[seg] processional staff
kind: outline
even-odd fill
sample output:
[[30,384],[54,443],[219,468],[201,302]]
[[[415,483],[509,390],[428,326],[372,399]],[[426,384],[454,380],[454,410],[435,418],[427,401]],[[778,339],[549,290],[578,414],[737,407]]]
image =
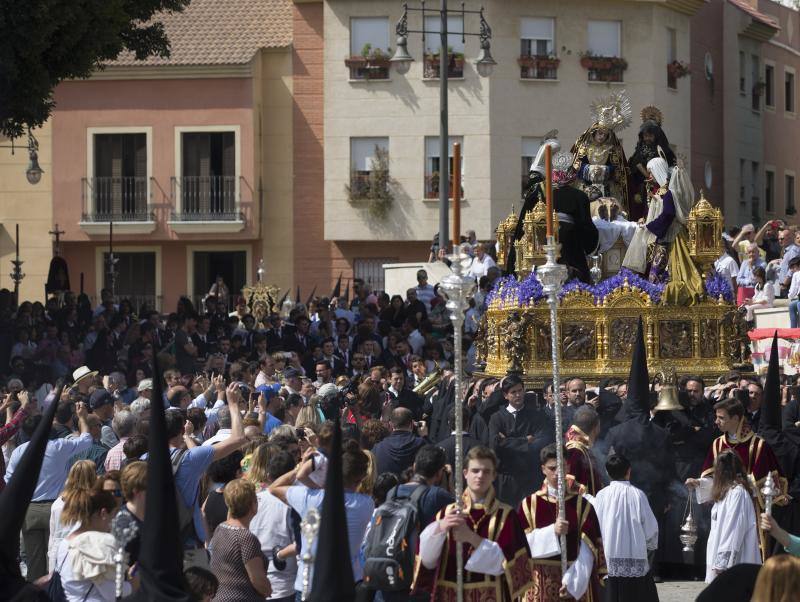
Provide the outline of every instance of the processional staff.
[[[557,450],[557,474],[558,520],[565,520],[565,472],[562,423],[562,407],[559,393],[560,385],[558,342],[560,341],[557,316],[558,306],[558,296],[567,277],[566,267],[557,263],[556,258],[557,248],[553,229],[552,174],[552,147],[548,144],[545,148],[545,163],[546,179],[545,186],[546,208],[546,243],[544,247],[546,258],[545,264],[537,268],[537,274],[545,292],[550,311],[552,374],[552,393],[554,401],[556,450]],[[560,539],[562,575],[567,569],[567,557],[566,534],[561,534]]]
[[[452,272],[441,281],[441,287],[447,295],[446,307],[449,311],[454,330],[455,414],[455,461],[454,474],[456,506],[460,514],[463,510],[463,395],[462,329],[469,298],[475,290],[475,280],[465,273],[471,261],[470,257],[456,248],[453,255],[449,256]],[[457,602],[463,602],[464,576],[463,571],[464,565],[462,545],[457,544],[456,552]]]

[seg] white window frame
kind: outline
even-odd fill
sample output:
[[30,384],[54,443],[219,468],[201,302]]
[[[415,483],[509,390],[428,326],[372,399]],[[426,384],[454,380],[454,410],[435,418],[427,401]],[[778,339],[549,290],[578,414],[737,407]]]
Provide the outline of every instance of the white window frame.
[[[145,134],[147,158],[146,177],[146,194],[148,214],[152,214],[152,205],[153,139],[151,126],[109,126],[107,127],[87,127],[86,132],[87,138],[86,153],[86,178],[90,183],[94,175],[95,135],[102,134]],[[115,222],[114,227],[118,232],[128,234],[151,234],[155,229],[155,221],[150,220],[138,222]],[[109,232],[109,222],[80,222],[80,228],[89,235],[103,235]]]
[[[390,45],[389,25],[390,21],[388,16],[371,16],[367,17],[361,16],[350,18],[350,56],[361,56],[364,44],[369,43],[371,44],[372,49],[379,49],[384,52],[387,52]],[[372,36],[362,36],[365,38],[364,43],[357,47],[354,43],[357,37],[355,34],[356,30],[355,24],[360,23],[374,22],[373,25],[377,30],[378,25],[377,21],[381,21],[380,25],[385,27],[383,38],[378,44],[370,38]]]
[[[784,65],[783,72],[783,93],[784,101],[783,105],[785,115],[794,118],[797,111],[797,78],[795,69]],[[786,79],[787,75],[791,75],[793,80],[792,93],[792,110],[786,110]]]
[[[175,160],[174,167],[175,187],[175,212],[179,215],[182,211],[182,200],[181,182],[183,162],[182,133],[208,133],[234,132],[235,180],[235,209],[237,213],[241,211],[240,203],[241,185],[241,125],[197,125],[195,126],[174,126],[174,144]],[[173,231],[181,233],[202,233],[209,232],[213,228],[213,232],[238,232],[244,229],[245,221],[237,219],[230,221],[195,221],[187,222],[169,220],[169,226]]]
[[[425,152],[424,175],[425,181],[433,174],[432,163],[432,158],[439,158],[441,163],[440,152],[440,136],[424,136],[424,154]],[[466,187],[464,183],[466,160],[465,156],[463,136],[458,136],[450,135],[448,138],[448,160],[454,156],[454,143],[460,143],[461,147],[461,185],[465,192],[462,196],[462,201],[466,196]],[[435,201],[435,199],[426,198],[423,193],[423,198],[428,201]],[[452,198],[452,190],[448,198]],[[452,173],[447,174],[452,178]]]
[[[160,245],[154,246],[118,246],[114,245],[113,251],[120,253],[155,253],[155,259],[155,309],[161,312],[162,294],[162,248]],[[104,279],[106,268],[104,256],[108,250],[108,246],[99,246],[95,248],[95,282],[96,298],[100,298],[100,292],[103,287]],[[115,222],[115,228],[119,225]]]
[[200,244],[186,246],[186,283],[188,294],[192,296],[194,289],[194,252],[239,252],[244,251],[246,254],[246,275],[245,282],[253,282],[253,269],[252,261],[253,245],[245,243],[242,244],[219,245],[211,244],[206,245]]
[[[592,19],[587,22],[586,39],[587,51],[597,56],[621,58],[623,56],[622,41],[622,21],[618,20],[610,20]],[[591,35],[590,30],[593,24],[616,24],[616,51],[614,54],[598,53],[591,47]]]
[[[556,56],[556,50],[555,35],[556,19],[553,17],[522,17],[520,20],[520,55],[522,56],[521,42],[527,40],[533,42],[532,49],[535,50],[535,44],[537,41],[544,40],[549,42],[550,51],[546,53],[546,56]],[[550,30],[549,37],[532,37],[525,34],[526,22],[530,23],[537,22],[548,22]],[[532,53],[531,56],[538,56]]]

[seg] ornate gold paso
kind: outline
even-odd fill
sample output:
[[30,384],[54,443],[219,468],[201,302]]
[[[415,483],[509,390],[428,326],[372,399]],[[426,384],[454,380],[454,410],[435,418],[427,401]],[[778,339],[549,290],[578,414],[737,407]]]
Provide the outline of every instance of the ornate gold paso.
[[277,305],[279,298],[280,289],[273,285],[269,285],[262,282],[258,282],[251,286],[243,287],[242,293],[252,314],[256,319],[257,324],[268,318],[271,313],[277,313],[281,310]]
[[512,204],[511,212],[505,220],[501,221],[497,228],[496,233],[498,245],[497,264],[501,269],[505,270],[514,234],[517,226],[518,217]]
[[[696,374],[706,377],[715,377],[731,368],[734,359],[730,352],[743,334],[735,328],[730,317],[732,306],[719,300],[706,300],[692,307],[679,307],[654,304],[647,293],[626,283],[597,304],[589,292],[577,290],[566,294],[560,302],[558,318],[560,340],[558,344],[561,372],[565,376],[576,375],[595,382],[605,377],[625,378],[629,375],[631,352],[639,316],[644,320],[645,344],[651,373],[674,369],[680,374]],[[522,308],[504,304],[497,298],[485,314],[483,328],[485,340],[479,347],[479,360],[486,363],[484,373],[500,378],[510,370],[520,370],[527,382],[541,385],[552,377],[550,347],[552,340],[549,324],[549,310],[545,302]]]

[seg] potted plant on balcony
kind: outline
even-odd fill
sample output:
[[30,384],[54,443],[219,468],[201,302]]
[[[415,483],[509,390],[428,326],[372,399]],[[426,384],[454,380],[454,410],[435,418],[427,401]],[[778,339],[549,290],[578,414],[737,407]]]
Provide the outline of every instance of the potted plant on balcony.
[[589,77],[591,81],[603,81],[607,82],[622,81],[622,72],[626,70],[628,66],[627,61],[622,57],[602,56],[594,55],[590,50],[580,54],[580,62],[581,66],[590,72]]
[[[449,45],[448,50],[448,75],[458,77],[463,76],[464,56],[464,52],[453,52],[453,48]],[[428,78],[438,78],[440,75],[440,59],[441,61],[440,51],[435,53],[426,53],[424,57],[424,75]]]
[[522,67],[552,70],[557,69],[560,64],[560,59],[551,54],[552,55],[523,55],[518,58],[518,64]]
[[373,48],[370,43],[366,43],[363,48],[360,55],[351,56],[345,59],[345,65],[350,68],[353,79],[387,79],[390,64],[391,48],[389,48],[385,51],[379,48]]
[[350,183],[345,187],[351,203],[362,205],[371,217],[378,219],[384,219],[390,211],[394,201],[394,190],[397,182],[389,175],[389,151],[376,145],[375,154],[372,160],[372,169],[367,172],[352,172]]
[[668,75],[670,78],[677,79],[688,76],[690,73],[690,64],[680,61],[676,60],[671,62],[667,66]]

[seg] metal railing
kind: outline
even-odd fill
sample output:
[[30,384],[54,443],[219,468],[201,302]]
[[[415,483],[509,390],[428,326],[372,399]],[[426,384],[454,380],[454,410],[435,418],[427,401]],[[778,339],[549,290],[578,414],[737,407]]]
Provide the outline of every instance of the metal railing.
[[148,177],[93,177],[91,178],[82,178],[82,201],[83,205],[82,222],[127,222],[150,221],[154,218],[148,207]]
[[174,221],[235,221],[243,219],[243,215],[237,208],[237,176],[185,176],[172,179],[173,200],[180,197],[180,205],[176,204],[176,209],[171,216]]

